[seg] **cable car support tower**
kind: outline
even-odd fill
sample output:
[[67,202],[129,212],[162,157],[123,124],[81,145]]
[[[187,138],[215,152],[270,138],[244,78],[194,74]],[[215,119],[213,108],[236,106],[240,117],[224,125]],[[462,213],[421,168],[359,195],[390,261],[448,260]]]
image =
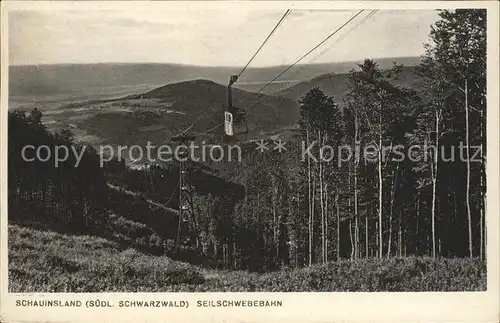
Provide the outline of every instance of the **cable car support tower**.
[[[196,250],[199,251],[200,247],[200,243],[198,235],[198,228],[195,216],[193,200],[194,188],[191,181],[192,170],[191,169],[191,164],[187,151],[179,151],[178,155],[179,163],[179,217],[175,249],[177,253],[181,244],[192,244],[194,239],[196,246]],[[172,141],[187,148],[195,140],[195,136],[190,136],[183,133],[172,138]],[[181,237],[185,237],[184,240],[181,241]]]

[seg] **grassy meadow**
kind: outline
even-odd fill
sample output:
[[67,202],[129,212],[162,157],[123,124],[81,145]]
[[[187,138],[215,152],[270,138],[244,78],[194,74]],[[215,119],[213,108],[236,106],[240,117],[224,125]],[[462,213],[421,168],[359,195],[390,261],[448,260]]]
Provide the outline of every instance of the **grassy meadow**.
[[486,289],[486,264],[478,259],[436,259],[413,257],[406,258],[346,260],[299,269],[290,268],[270,273],[262,274],[239,271],[224,271],[202,268],[160,256],[147,255],[109,240],[87,235],[69,235],[10,224],[8,237],[9,245],[9,292],[165,292],[172,291],[195,292],[249,292],[253,291],[266,292],[299,292],[304,291],[336,292],[355,291],[359,292],[388,291],[480,291]]

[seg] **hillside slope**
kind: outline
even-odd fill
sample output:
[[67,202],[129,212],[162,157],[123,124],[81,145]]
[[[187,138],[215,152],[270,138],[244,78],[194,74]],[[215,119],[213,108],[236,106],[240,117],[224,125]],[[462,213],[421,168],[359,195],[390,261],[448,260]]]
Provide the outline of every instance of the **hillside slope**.
[[71,236],[48,231],[42,231],[10,224],[8,235],[9,259],[9,292],[166,292],[170,291],[191,292],[295,292],[318,291],[324,292],[341,291],[482,291],[486,290],[486,264],[478,259],[442,259],[419,258],[363,259],[352,261],[347,260],[297,269],[291,268],[265,274],[251,273],[241,271],[209,270],[173,260],[167,257],[147,255],[131,249],[123,249],[117,244],[104,239],[90,236]]
[[[315,87],[319,88],[327,94],[333,96],[336,102],[340,104],[342,103],[344,97],[348,90],[348,74],[346,73],[341,74],[333,73],[327,73],[307,81],[302,82],[280,91],[276,94],[293,100],[298,100],[310,90]],[[401,71],[397,79],[393,80],[392,82],[397,85],[412,88],[418,91],[423,87],[423,80],[415,71],[415,66],[404,66]]]
[[133,249],[124,249],[118,243],[92,236],[80,236],[66,235],[49,231],[43,231],[15,225],[9,225],[8,239],[9,251],[9,292],[76,292],[107,291],[112,292],[121,291],[138,292],[142,291],[167,290],[171,286],[177,284],[200,284],[205,280],[197,268],[188,264],[174,261],[167,257],[161,257],[143,254]]
[[[197,118],[201,124],[208,124],[208,120],[220,120],[227,102],[227,92],[226,87],[211,81],[205,80],[194,80],[164,86],[144,94],[144,98],[151,98],[160,99],[164,102],[170,102],[175,111],[177,106],[182,112]],[[250,131],[268,131],[280,125],[287,125],[295,123],[298,115],[298,104],[292,100],[277,97],[263,94],[257,94],[234,88],[233,91],[233,105],[239,108],[245,109],[247,113],[249,126]]]
[[[202,133],[215,127],[207,136],[221,138],[223,131],[223,113],[226,103],[226,87],[209,80],[193,80],[163,86],[148,92],[130,96],[110,102],[91,102],[68,106],[60,113],[52,115],[51,121],[62,123],[66,120],[73,118],[77,127],[83,129],[90,134],[99,137],[106,143],[119,144],[144,144],[148,141],[158,144],[168,141],[171,136],[193,124],[191,131]],[[271,131],[284,126],[295,124],[298,114],[298,103],[290,99],[252,93],[237,89],[233,90],[233,104],[238,107],[247,109],[247,116],[250,135],[256,135],[262,132]]]

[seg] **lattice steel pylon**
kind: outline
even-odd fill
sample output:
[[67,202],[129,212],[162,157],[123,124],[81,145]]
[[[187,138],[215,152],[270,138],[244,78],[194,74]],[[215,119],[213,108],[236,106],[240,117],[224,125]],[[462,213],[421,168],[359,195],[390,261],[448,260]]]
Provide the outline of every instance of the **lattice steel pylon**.
[[[179,218],[175,250],[178,252],[180,245],[196,245],[196,250],[199,251],[200,245],[198,234],[198,230],[195,215],[193,201],[194,188],[191,182],[191,164],[187,151],[179,151],[178,155],[179,159]],[[180,135],[173,138],[172,140],[185,147],[195,139],[195,136]]]

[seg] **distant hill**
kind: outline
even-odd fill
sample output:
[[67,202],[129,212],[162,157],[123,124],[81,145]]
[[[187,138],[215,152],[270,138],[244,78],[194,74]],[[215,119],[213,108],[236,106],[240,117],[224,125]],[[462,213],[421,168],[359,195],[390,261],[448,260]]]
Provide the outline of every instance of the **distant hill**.
[[[47,96],[51,101],[44,113],[44,123],[54,129],[68,123],[80,139],[95,143],[126,144],[144,144],[147,140],[156,143],[167,141],[178,129],[184,129],[194,123],[193,132],[202,132],[220,126],[199,139],[222,136],[223,111],[226,104],[226,78],[232,73],[238,73],[238,68],[198,67],[177,65],[145,64],[96,64],[90,65],[40,66],[11,67],[10,83],[21,85],[10,89],[11,97],[24,91],[39,94],[29,97],[28,101]],[[246,109],[250,135],[239,137],[244,140],[252,139],[263,133],[270,136],[287,136],[289,127],[296,125],[299,107],[298,100],[313,87],[318,87],[328,94],[333,96],[340,105],[347,90],[347,72],[356,67],[355,62],[307,65],[290,72],[290,77],[312,75],[316,76],[302,81],[281,82],[277,87],[293,86],[276,91],[276,87],[269,89],[274,95],[258,94],[234,87],[233,100],[235,106]],[[422,81],[408,64],[418,65],[419,58],[395,58],[377,60],[381,70],[390,68],[394,61],[405,66],[395,83],[419,89]],[[259,82],[243,81],[249,78],[264,80],[273,76],[284,67],[249,68],[244,75],[235,85],[257,90],[263,85]],[[70,88],[85,95],[67,94],[62,99],[60,94],[45,94],[60,92],[64,88]],[[204,73],[221,79],[220,83],[196,77]],[[164,80],[193,76],[191,80],[172,83]],[[154,86],[150,84],[163,81],[163,86]],[[36,77],[30,80],[31,73],[35,73]],[[133,82],[151,82],[149,85]],[[100,83],[103,88],[96,89]],[[40,83],[43,87],[33,86]],[[72,81],[64,82],[64,78]]]
[[[226,87],[207,80],[194,80],[164,86],[151,91],[144,94],[144,98],[154,98],[173,103],[171,107],[174,111],[178,107],[180,111],[196,117],[203,116],[198,120],[205,123],[201,120],[220,119],[227,101],[227,92]],[[292,100],[277,97],[264,94],[258,94],[235,88],[233,91],[233,103],[236,107],[245,109],[247,111],[248,121],[250,130],[263,131],[269,131],[273,129],[278,125],[288,125],[296,122],[298,108],[297,103]]]
[[[82,100],[98,99],[121,96],[140,92],[155,88],[161,85],[175,83],[195,79],[207,79],[226,86],[230,74],[236,74],[240,71],[241,67],[213,67],[172,64],[130,63],[125,64],[107,63],[100,64],[71,64],[16,66],[9,66],[9,87],[10,107],[46,102],[53,104]],[[337,62],[330,63],[298,65],[282,76],[279,81],[265,89],[264,93],[271,93],[289,86],[294,83],[317,77],[326,73],[346,73],[356,66],[356,62]],[[234,86],[249,91],[256,91],[284,70],[288,66],[277,66],[257,68],[250,66]],[[418,64],[419,57],[403,57],[401,58],[384,58],[376,60],[382,68],[389,68],[393,61],[409,66]]]
[[[194,123],[192,132],[204,132],[218,126],[220,126],[203,137],[211,137],[222,135],[223,112],[226,104],[226,87],[209,80],[192,80],[189,81],[166,85],[147,92],[112,100],[95,101],[68,105],[52,114],[48,114],[51,122],[62,123],[66,120],[74,120],[74,124],[80,129],[84,129],[88,134],[99,137],[106,143],[119,144],[143,144],[147,141],[164,142],[176,133],[176,129],[184,129]],[[238,89],[233,89],[233,102],[236,107],[247,109],[247,115],[250,137],[269,131],[295,124],[298,116],[298,103],[286,98],[253,93]]]
[[[124,143],[152,141],[161,141],[175,133],[175,129],[185,129],[194,122],[193,132],[202,132],[221,124],[223,120],[223,110],[226,103],[226,87],[209,80],[192,80],[163,86],[147,92],[131,96],[126,100],[117,101],[113,103],[123,108],[131,104],[139,104],[140,108],[135,107],[129,113],[117,112],[110,108],[102,109],[98,114],[78,124],[92,134],[116,144]],[[244,140],[257,137],[262,133],[271,136],[282,136],[285,140],[290,136],[289,128],[297,123],[299,107],[298,100],[313,87],[318,87],[326,93],[333,96],[338,104],[342,107],[344,97],[348,89],[348,74],[341,74],[329,73],[295,85],[278,92],[276,96],[257,94],[238,89],[233,89],[233,98],[235,106],[247,109],[247,116],[250,132],[249,136],[239,136]],[[409,87],[419,91],[422,87],[423,80],[417,75],[413,66],[405,66],[393,82],[398,85]],[[209,136],[201,136],[213,138],[222,134],[222,126],[211,132]]]
[[[337,103],[341,104],[348,89],[348,74],[346,73],[341,74],[333,73],[328,73],[307,81],[301,82],[278,92],[277,95],[279,95],[297,101],[310,90],[315,87],[319,88],[327,94],[333,96]],[[412,88],[418,91],[422,88],[423,82],[422,78],[415,73],[415,66],[404,66],[397,78],[391,82],[395,84]]]

